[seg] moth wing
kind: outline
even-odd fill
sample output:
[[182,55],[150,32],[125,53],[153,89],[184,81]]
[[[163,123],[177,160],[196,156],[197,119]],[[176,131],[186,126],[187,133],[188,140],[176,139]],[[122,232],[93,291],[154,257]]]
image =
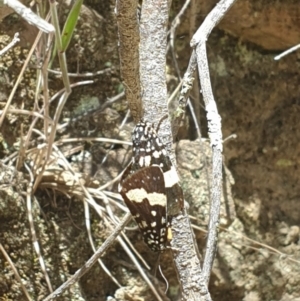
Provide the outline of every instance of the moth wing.
[[157,251],[163,248],[162,246],[165,242],[166,238],[166,213],[167,199],[163,172],[159,166],[150,166],[141,169],[130,175],[127,170],[127,175],[120,184],[120,193],[143,234],[144,240],[149,247],[154,251]]

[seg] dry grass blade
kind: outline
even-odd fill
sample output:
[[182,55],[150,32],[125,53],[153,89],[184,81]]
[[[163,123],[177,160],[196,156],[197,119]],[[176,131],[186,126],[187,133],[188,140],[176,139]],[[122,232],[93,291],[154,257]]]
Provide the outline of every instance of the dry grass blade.
[[36,233],[33,220],[32,209],[31,199],[33,178],[32,174],[28,166],[25,163],[25,167],[29,173],[31,177],[31,181],[28,186],[26,196],[26,200],[28,213],[28,217],[33,243],[34,248],[38,257],[42,271],[43,271],[46,282],[48,286],[49,291],[51,292],[53,291],[51,283],[46,267],[45,262],[41,253],[41,250],[38,242]]

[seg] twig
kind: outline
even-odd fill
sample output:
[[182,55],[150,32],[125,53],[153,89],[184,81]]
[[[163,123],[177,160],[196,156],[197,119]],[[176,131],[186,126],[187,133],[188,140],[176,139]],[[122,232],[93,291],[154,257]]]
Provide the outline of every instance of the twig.
[[19,33],[17,33],[19,32],[15,33],[13,40],[6,46],[1,50],[0,51],[0,56],[2,55],[15,45],[16,43],[20,41],[19,37]]
[[[37,112],[35,112],[19,109],[8,109],[7,112],[8,113],[18,114],[32,116],[39,118],[44,119],[44,116],[41,114]],[[3,113],[2,109],[1,111],[0,109],[0,115],[4,114]]]
[[3,3],[11,8],[30,24],[34,25],[42,31],[48,33],[54,32],[54,28],[52,24],[50,24],[38,16],[27,7],[23,5],[23,4],[16,0],[4,0]]
[[279,60],[283,57],[299,49],[300,48],[300,44],[296,44],[298,45],[294,46],[287,50],[282,53],[281,54],[274,57],[274,60]]
[[63,143],[76,142],[81,142],[90,141],[107,143],[120,144],[132,146],[132,142],[128,142],[123,140],[112,139],[108,138],[87,137],[84,138],[63,138],[59,140],[54,144],[58,145]]
[[207,114],[209,136],[211,141],[212,151],[212,170],[211,193],[211,200],[210,217],[208,229],[209,232],[207,240],[206,249],[202,273],[203,278],[208,285],[208,283],[215,254],[217,239],[217,229],[219,217],[221,195],[222,183],[222,142],[221,121],[213,95],[210,81],[209,70],[206,51],[206,41],[211,31],[223,17],[235,0],[221,0],[206,18],[191,40],[191,46],[195,47],[201,86]]
[[[94,72],[80,73],[68,73],[68,76],[71,77],[94,77],[98,75],[102,75],[110,72],[111,70],[111,68],[106,68],[106,69]],[[62,72],[60,71],[49,69],[47,69],[48,72],[54,74],[58,76],[62,76]]]

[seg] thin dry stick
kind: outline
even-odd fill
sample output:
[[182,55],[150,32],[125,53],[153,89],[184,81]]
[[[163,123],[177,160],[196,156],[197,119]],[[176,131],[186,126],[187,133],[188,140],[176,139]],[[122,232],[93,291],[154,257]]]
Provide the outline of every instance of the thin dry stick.
[[34,25],[42,31],[46,32],[47,33],[54,32],[54,28],[53,25],[49,24],[49,23],[38,16],[28,8],[18,1],[16,0],[4,0],[4,4],[10,7],[23,18],[30,24]]
[[206,249],[202,273],[205,283],[208,284],[215,254],[217,239],[217,230],[219,217],[222,183],[222,142],[221,121],[213,95],[210,80],[208,63],[206,51],[206,42],[209,35],[212,30],[223,17],[235,0],[221,0],[206,18],[191,40],[191,46],[196,48],[196,54],[201,86],[207,114],[208,126],[208,131],[211,142],[212,150],[212,170],[211,193],[211,201],[210,216],[208,230],[209,231],[207,240]]
[[[30,116],[35,116],[33,117],[44,119],[44,116],[37,112],[34,112],[21,109],[9,109],[8,108],[7,113],[18,114]],[[0,115],[4,114],[3,113],[2,109],[1,111],[0,109]]]
[[51,294],[42,301],[49,301],[59,296],[67,289],[81,278],[84,274],[88,272],[97,261],[104,252],[113,244],[115,240],[121,232],[122,230],[131,219],[131,214],[127,213],[119,225],[118,224],[112,233],[101,246],[87,262],[68,280],[58,288]]
[[53,291],[51,283],[42,254],[41,255],[40,247],[38,242],[36,233],[33,220],[32,209],[32,205],[31,200],[32,190],[33,176],[27,164],[25,164],[25,168],[26,168],[30,175],[31,180],[28,186],[26,194],[28,217],[31,232],[33,243],[34,248],[38,257],[42,271],[43,273],[50,292],[52,292]]
[[19,37],[19,33],[17,33],[19,32],[15,33],[13,40],[6,46],[1,50],[0,51],[0,56],[2,55],[15,45],[17,43],[20,41]]
[[44,111],[44,117],[45,115],[44,124],[44,131],[46,137],[49,132],[49,125],[48,118],[50,117],[49,110],[50,105],[49,96],[49,81],[47,68],[49,64],[51,53],[50,48],[51,50],[50,45],[52,41],[52,36],[51,39],[48,39],[46,46],[43,43],[43,55],[44,59],[40,74],[43,84],[43,99],[44,105],[43,103]]
[[[94,77],[98,75],[101,75],[109,73],[111,70],[111,68],[105,68],[107,69],[97,71],[95,72],[77,73],[68,73],[68,76],[71,77]],[[60,71],[49,69],[47,69],[48,72],[59,76],[62,76],[62,72]]]
[[294,46],[285,51],[279,55],[275,56],[274,59],[275,60],[279,60],[283,57],[299,49],[300,48],[300,44],[298,44]]
[[3,254],[6,260],[7,260],[13,271],[17,280],[19,281],[24,294],[26,296],[27,300],[32,301],[31,297],[30,297],[28,292],[24,285],[23,286],[22,280],[18,272],[6,251],[5,250],[1,243],[0,244],[0,250]]
[[131,146],[133,142],[129,142],[121,140],[106,138],[88,137],[84,137],[86,138],[63,138],[55,143],[57,145],[65,143],[76,142],[83,142],[88,141],[99,142],[117,144],[127,145]]

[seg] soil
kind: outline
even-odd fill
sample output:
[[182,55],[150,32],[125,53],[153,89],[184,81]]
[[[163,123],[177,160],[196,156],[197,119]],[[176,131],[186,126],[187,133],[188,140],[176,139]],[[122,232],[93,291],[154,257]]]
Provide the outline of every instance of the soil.
[[[297,1],[237,0],[228,15],[209,37],[207,45],[213,91],[222,120],[224,143],[224,180],[218,248],[209,287],[213,300],[251,301],[270,300],[283,301],[300,300],[300,248],[299,231],[300,212],[299,208],[300,194],[300,134],[299,128],[300,100],[299,76],[300,52],[296,51],[277,61],[274,56],[300,42],[300,8]],[[86,215],[81,196],[74,197],[76,188],[69,183],[70,175],[60,170],[60,165],[54,162],[49,168],[32,198],[32,212],[35,228],[52,286],[56,288],[73,275],[93,255],[86,229]],[[0,242],[15,266],[32,300],[43,300],[49,293],[46,281],[33,247],[31,230],[28,218],[28,200],[25,195],[31,181],[25,168],[15,169],[16,163],[10,159],[19,149],[21,136],[25,136],[33,119],[24,114],[8,113],[0,132]],[[93,78],[93,84],[75,87],[64,109],[60,123],[92,108],[103,104],[123,90],[119,67],[116,20],[114,13],[115,1],[87,0],[67,55],[69,72],[96,72],[107,68],[111,69]],[[205,232],[209,211],[209,187],[210,153],[203,104],[196,103],[195,110],[201,121],[202,143],[200,148],[189,112],[175,146],[180,176],[193,224],[200,252],[205,250]],[[116,242],[102,258],[103,262],[122,286],[118,287],[97,264],[57,300],[156,300],[120,244]],[[106,184],[119,174],[130,158],[129,147],[125,145],[94,142],[64,144],[61,148],[82,181],[90,188]],[[20,32],[21,42],[0,58],[0,105],[2,110],[36,36],[36,30],[20,18],[10,14],[0,22],[0,49],[8,44],[16,31]],[[93,115],[58,133],[57,140],[62,138],[101,137],[129,140],[133,122],[128,123],[120,132],[118,128],[126,113],[126,101],[120,98],[99,115]],[[181,75],[185,72],[190,55],[191,18],[199,25],[216,1],[204,1],[185,13],[177,30],[176,52]],[[31,110],[36,106],[42,106],[43,94],[35,99],[37,68],[44,58],[36,51],[9,108]],[[4,255],[0,252],[0,300],[26,300],[18,280]],[[164,252],[160,259],[162,271],[169,283],[168,300],[179,300],[180,292],[170,252]],[[91,227],[95,245],[99,247],[111,232],[111,227],[91,209]],[[158,257],[144,246],[139,231],[125,231],[136,248],[152,268]],[[63,87],[61,78],[49,73],[49,93],[51,97]],[[170,55],[168,53],[168,89],[178,84]],[[158,274],[157,279],[150,278],[162,293],[165,288],[165,281]],[[183,1],[173,1],[170,15],[175,16],[183,5]],[[67,11],[66,7],[60,10],[60,20],[63,25]],[[23,162],[31,164],[35,158],[33,151]],[[114,213],[120,217],[122,212],[118,206],[112,206]],[[56,99],[49,109],[52,117],[57,104]],[[112,184],[107,188],[117,193],[117,184]],[[36,123],[36,128],[43,129],[42,121]],[[53,69],[58,68],[58,61],[54,60]],[[83,79],[71,78],[73,84]],[[193,92],[192,99],[200,98]],[[61,186],[65,193],[58,193]],[[101,206],[106,204],[97,200]]]

